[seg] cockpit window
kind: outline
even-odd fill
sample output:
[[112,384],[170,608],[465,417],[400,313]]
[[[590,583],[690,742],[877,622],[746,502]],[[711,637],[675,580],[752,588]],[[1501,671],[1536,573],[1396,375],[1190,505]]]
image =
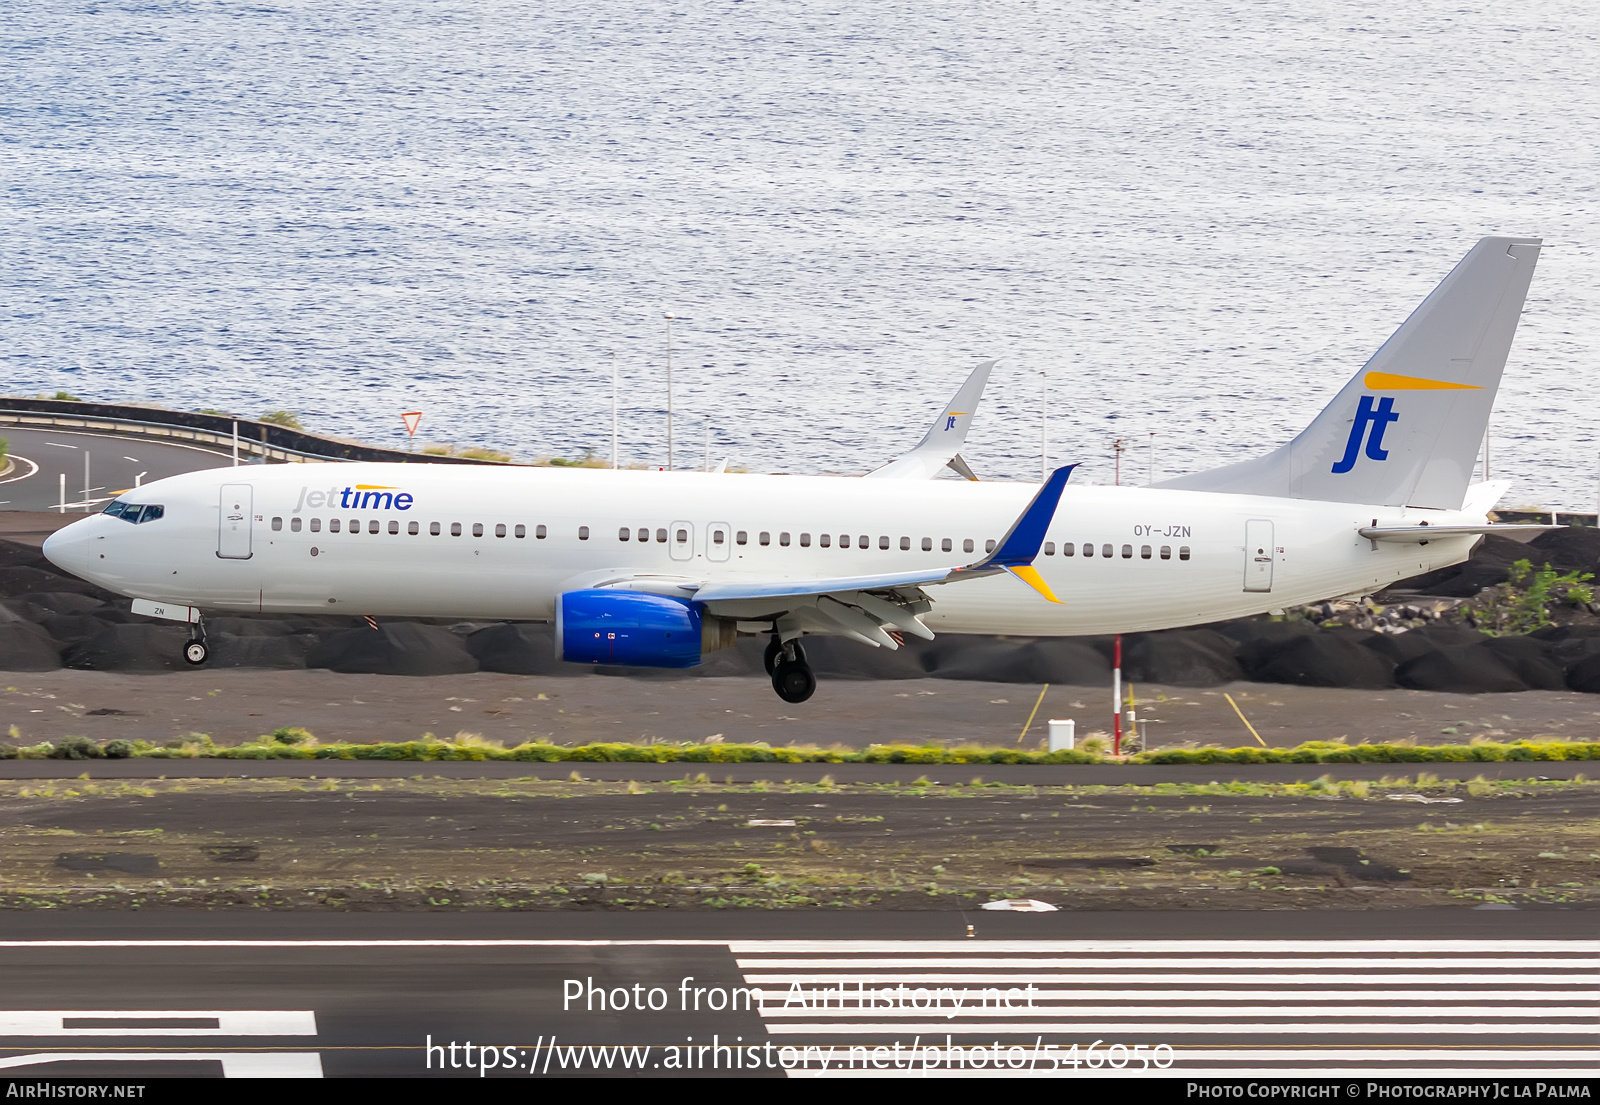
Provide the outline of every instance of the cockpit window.
[[113,517],[119,517],[132,524],[157,520],[164,516],[164,506],[155,504],[131,504],[119,501],[114,501],[106,507],[103,513]]

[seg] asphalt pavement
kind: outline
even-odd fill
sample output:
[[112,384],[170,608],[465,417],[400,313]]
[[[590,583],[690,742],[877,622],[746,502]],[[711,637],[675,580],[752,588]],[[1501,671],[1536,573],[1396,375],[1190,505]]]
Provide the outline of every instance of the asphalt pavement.
[[62,511],[69,515],[98,511],[116,492],[176,474],[231,465],[231,456],[204,447],[106,434],[0,426],[0,437],[6,438],[14,468],[0,480],[0,510],[37,511]]
[[1599,1072],[1600,950],[1590,913],[1461,910],[1369,913],[917,914],[431,914],[385,915],[13,914],[0,921],[0,1068],[27,1077],[197,1075],[335,1077],[778,1076],[1059,1075],[1139,1077],[1593,1077]]

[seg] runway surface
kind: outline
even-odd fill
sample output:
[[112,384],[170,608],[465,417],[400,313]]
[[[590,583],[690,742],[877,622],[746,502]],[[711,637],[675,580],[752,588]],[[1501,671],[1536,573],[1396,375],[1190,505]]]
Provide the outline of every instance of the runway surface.
[[0,969],[7,981],[0,1018],[0,1070],[31,1076],[275,1075],[280,1076],[839,1075],[1075,1075],[1143,1077],[1593,1077],[1600,1073],[1600,948],[1588,914],[1441,911],[1403,915],[809,915],[374,916],[301,919],[230,915],[12,915],[0,931]]
[[0,480],[0,510],[41,511],[60,509],[64,476],[66,515],[99,511],[115,492],[181,473],[230,465],[232,458],[198,446],[152,441],[148,439],[71,431],[31,429],[0,425],[0,436],[8,441],[15,468]]

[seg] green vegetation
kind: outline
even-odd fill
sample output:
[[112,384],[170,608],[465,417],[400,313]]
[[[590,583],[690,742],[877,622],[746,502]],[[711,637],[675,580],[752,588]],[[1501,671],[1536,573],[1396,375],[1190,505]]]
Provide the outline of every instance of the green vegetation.
[[509,463],[513,459],[511,454],[484,447],[469,447],[458,450],[454,445],[432,443],[424,446],[420,451],[425,455],[458,457],[466,459],[498,463]]
[[1553,624],[1551,610],[1557,606],[1589,604],[1594,601],[1593,589],[1586,585],[1593,577],[1591,573],[1572,571],[1558,574],[1548,563],[1535,571],[1528,559],[1513,562],[1507,583],[1493,587],[1480,594],[1473,604],[1462,608],[1462,617],[1488,635],[1525,634]]
[[[206,734],[194,734],[159,745],[144,741],[114,740],[101,745],[79,736],[29,746],[0,748],[0,758],[56,759],[119,758],[322,759],[416,761],[613,762],[684,763],[880,763],[926,765],[979,764],[1086,764],[1124,762],[1136,764],[1397,763],[1447,763],[1600,760],[1600,741],[1528,740],[1433,746],[1316,741],[1285,749],[1252,747],[1177,749],[1140,753],[1122,760],[1084,751],[1031,752],[1001,747],[890,744],[863,749],[775,748],[760,744],[597,743],[573,746],[534,741],[509,748],[470,733],[443,740],[430,733],[412,741],[323,744],[306,730],[293,726],[236,746],[218,746]],[[928,785],[925,776],[912,786]]]
[[38,393],[37,398],[41,399],[63,401],[82,402],[80,398],[65,391],[58,390],[53,393]]
[[9,450],[9,444],[8,439],[0,438],[0,465],[3,465],[8,456]]
[[484,447],[469,447],[459,451],[456,455],[462,458],[467,459],[499,463],[509,463],[512,459],[511,454]]
[[299,420],[296,413],[288,410],[275,410],[264,413],[260,418],[259,422],[275,425],[294,430],[304,430],[303,426]]

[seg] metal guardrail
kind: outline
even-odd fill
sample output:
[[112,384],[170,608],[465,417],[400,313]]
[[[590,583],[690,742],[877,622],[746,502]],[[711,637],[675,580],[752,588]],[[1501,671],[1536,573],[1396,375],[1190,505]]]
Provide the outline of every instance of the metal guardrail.
[[403,452],[320,435],[252,420],[151,407],[71,401],[0,397],[0,423],[35,428],[73,429],[201,445],[217,449],[230,457],[236,444],[241,457],[266,462],[388,461],[392,462],[463,464],[498,463],[467,458]]

